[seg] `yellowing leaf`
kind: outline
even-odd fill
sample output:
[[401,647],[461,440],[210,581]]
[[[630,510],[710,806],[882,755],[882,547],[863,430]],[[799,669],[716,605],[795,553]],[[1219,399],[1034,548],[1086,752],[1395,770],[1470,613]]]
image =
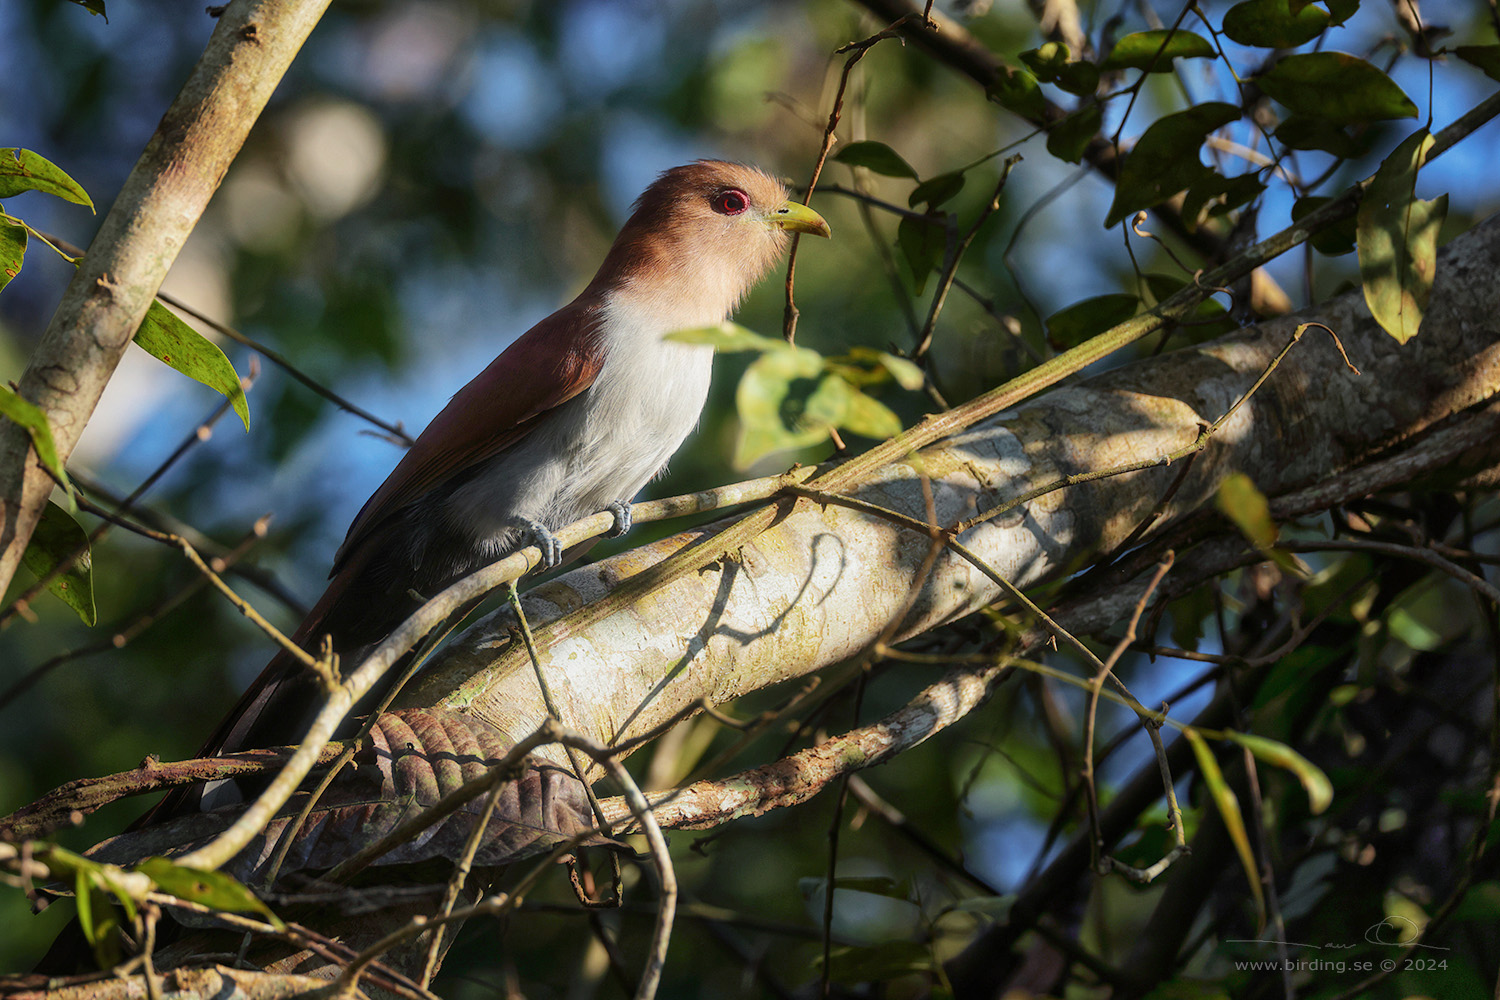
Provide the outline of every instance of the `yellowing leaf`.
[[1278,527],[1270,517],[1268,501],[1248,476],[1242,473],[1232,473],[1221,485],[1215,497],[1215,506],[1232,521],[1258,550],[1267,551],[1275,544],[1279,533]]
[[1264,926],[1266,912],[1261,880],[1237,797],[1226,781],[1211,750],[1201,735],[1191,728],[1185,728],[1182,733],[1189,741],[1206,787],[1240,859],[1256,903],[1260,925]]
[[718,352],[731,353],[753,350],[762,351],[787,347],[785,340],[768,337],[758,334],[739,324],[727,321],[714,326],[686,329],[667,334],[664,339],[683,343],[713,346]]
[[843,416],[836,421],[837,426],[859,435],[877,440],[884,440],[898,434],[902,428],[900,420],[894,412],[874,398],[848,385],[843,379],[835,375],[829,375],[829,379],[835,379],[848,387]]
[[827,437],[827,423],[820,427],[810,427],[802,421],[802,413],[808,397],[794,388],[794,383],[816,379],[823,373],[823,359],[816,351],[784,345],[779,350],[769,350],[750,364],[737,387],[736,402],[741,425],[741,438],[736,451],[735,464],[742,469],[768,453],[805,447],[818,443]]
[[1436,240],[1447,212],[1447,194],[1432,200],[1416,199],[1414,192],[1418,172],[1434,140],[1425,130],[1419,130],[1398,146],[1382,164],[1361,201],[1356,221],[1358,257],[1365,300],[1378,323],[1402,344],[1417,334],[1429,300],[1436,270]]
[[1331,804],[1333,793],[1331,782],[1320,768],[1286,744],[1263,737],[1229,730],[1224,735],[1230,740],[1249,749],[1256,758],[1268,764],[1292,772],[1303,786],[1308,797],[1310,811],[1315,815],[1320,814]]

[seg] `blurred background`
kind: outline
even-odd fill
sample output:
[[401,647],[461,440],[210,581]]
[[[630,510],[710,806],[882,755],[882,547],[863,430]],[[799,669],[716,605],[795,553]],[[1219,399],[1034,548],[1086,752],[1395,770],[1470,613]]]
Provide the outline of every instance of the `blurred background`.
[[[883,26],[856,4],[831,0],[753,4],[707,0],[522,3],[474,0],[335,3],[286,78],[171,273],[164,290],[278,351],[315,380],[415,434],[452,394],[515,337],[583,288],[639,193],[661,169],[702,156],[750,161],[800,184],[810,176],[843,61],[832,50]],[[1024,156],[959,275],[974,293],[951,297],[933,347],[935,382],[952,403],[1023,371],[1046,346],[1040,321],[1077,300],[1137,287],[1121,229],[1101,228],[1113,188],[1093,172],[1053,158],[1026,125],[915,47],[880,43],[854,74],[839,138],[885,141],[927,179],[1006,149]],[[251,432],[226,417],[149,492],[144,505],[231,548],[263,514],[275,519],[244,560],[258,575],[234,585],[286,628],[315,596],[350,519],[399,458],[400,447],[264,362],[249,397]],[[148,755],[187,757],[270,655],[270,644],[217,596],[199,592],[121,648],[60,664],[0,710],[0,813],[64,781],[126,769]],[[198,0],[116,0],[107,21],[63,0],[9,0],[0,6],[0,145],[35,149],[71,173],[105,211],[214,26]],[[999,890],[1014,888],[1036,862],[1055,808],[1055,751],[1032,703],[1011,687],[988,707],[870,780]],[[690,898],[803,929],[787,937],[685,921],[673,947],[667,990],[699,995],[740,993],[738,980],[706,985],[703,968],[718,954],[771,958],[791,984],[810,977],[822,893],[797,886],[824,873],[830,796],[805,807],[674,840]],[[836,237],[802,249],[798,266],[799,342],[831,355],[857,345],[908,350],[926,306],[899,254],[893,218],[828,193],[815,199]],[[215,395],[133,349],[112,382],[70,465],[114,493],[129,493],[218,407]],[[119,532],[94,550],[99,625],[92,631],[50,596],[0,635],[0,689],[62,653],[120,631],[196,579],[178,555]],[[517,976],[530,996],[586,996],[601,960],[573,914],[537,912],[464,932],[444,995],[494,992]],[[704,423],[649,494],[670,495],[829,457],[829,446],[734,469],[734,386],[749,357],[723,356]],[[0,294],[0,379],[17,380],[72,270],[34,243],[23,274]],[[1451,192],[1448,233],[1494,211],[1500,189],[1491,179],[1500,131],[1488,127],[1422,173],[1421,196]],[[1495,88],[1467,64],[1404,59],[1389,72],[1438,128]],[[1012,1],[948,10],[982,43],[1007,61],[1041,41],[1031,9]],[[858,943],[911,934],[928,919],[922,904],[865,894],[839,911],[838,934]],[[847,834],[839,872],[909,879],[927,867],[888,835],[864,825]],[[1124,138],[1190,98],[1237,100],[1220,73],[1192,68],[1148,85]],[[0,970],[23,969],[55,931],[57,916],[30,919],[19,893],[0,894]],[[1290,255],[1271,270],[1295,304],[1328,294],[1356,276],[1354,258]],[[1401,32],[1389,4],[1370,2],[1325,43],[1385,64]],[[34,227],[86,247],[98,222],[85,209],[32,193],[5,204]],[[1484,5],[1426,3],[1423,14],[1465,44],[1494,42]],[[1368,174],[1412,124],[1372,127],[1364,152],[1332,170],[1325,193]],[[1123,667],[1147,705],[1193,676],[1167,660]],[[782,283],[773,276],[742,309],[739,321],[763,334],[781,330]],[[866,721],[900,704],[930,676],[887,672],[864,700]],[[910,183],[830,165],[824,178],[905,206]],[[1000,160],[975,168],[951,208],[965,227],[993,192]],[[104,811],[62,842],[80,848],[115,830],[140,810],[129,802]],[[1117,33],[1153,26],[1142,5],[1083,4],[1090,26],[1116,17]],[[633,966],[650,919],[643,911],[608,915]],[[1260,236],[1287,225],[1292,197],[1273,185],[1260,210]],[[723,772],[764,762],[786,750],[786,734],[761,739]],[[934,404],[890,387],[880,397],[910,423]],[[685,726],[669,753],[705,756],[716,734]],[[1150,242],[1133,244],[1145,272],[1176,269]],[[244,375],[254,353],[209,331]],[[818,725],[848,727],[852,704],[840,701]],[[1311,152],[1297,166],[1313,177],[1333,160]],[[655,765],[664,781],[687,770],[672,757]],[[1128,751],[1106,782],[1142,760]],[[677,526],[640,527],[628,544]],[[1247,69],[1258,58],[1225,43]],[[560,877],[547,891],[571,899]]]

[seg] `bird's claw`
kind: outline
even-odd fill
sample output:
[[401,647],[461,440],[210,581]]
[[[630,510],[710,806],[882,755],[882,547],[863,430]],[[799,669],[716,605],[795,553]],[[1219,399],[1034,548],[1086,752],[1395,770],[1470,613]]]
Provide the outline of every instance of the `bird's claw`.
[[541,568],[547,570],[557,567],[562,562],[562,546],[556,535],[548,528],[536,521],[526,519],[520,524],[523,530],[541,551]]
[[614,526],[602,537],[609,538],[620,537],[630,530],[633,523],[631,506],[628,501],[620,500],[615,500],[608,503],[605,509],[614,516]]

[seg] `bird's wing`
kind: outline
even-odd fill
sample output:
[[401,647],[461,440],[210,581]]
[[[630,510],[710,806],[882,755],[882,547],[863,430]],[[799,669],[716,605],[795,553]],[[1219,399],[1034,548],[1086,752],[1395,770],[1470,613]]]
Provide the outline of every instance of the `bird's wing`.
[[598,335],[603,311],[596,305],[578,300],[546,318],[515,341],[483,371],[460,390],[426,428],[380,488],[369,499],[354,520],[334,562],[332,575],[337,574],[360,544],[390,515],[463,471],[519,441],[534,428],[537,417],[577,396],[593,383],[603,364],[603,347]]

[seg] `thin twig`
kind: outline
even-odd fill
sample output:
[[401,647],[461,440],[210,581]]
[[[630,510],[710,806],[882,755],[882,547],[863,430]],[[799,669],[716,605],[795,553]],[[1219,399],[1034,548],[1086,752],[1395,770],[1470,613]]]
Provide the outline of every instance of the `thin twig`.
[[[251,338],[225,323],[216,320],[168,293],[158,290],[156,299],[196,319],[223,335],[251,349],[285,371],[297,381],[342,409],[362,418],[409,447],[415,442],[399,424],[391,424],[378,418],[337,394],[301,371],[281,354]],[[37,232],[56,248],[78,259],[85,255],[85,250],[51,234]]]
[[[145,631],[203,589],[209,582],[199,573],[185,585],[136,617],[125,626],[117,629],[105,638],[58,654],[31,669],[0,693],[0,712],[54,669],[72,661],[123,648]],[[213,557],[211,564],[216,571],[222,573],[228,571],[257,543],[265,537],[270,519],[268,514],[257,520],[241,541],[221,555]]]
[[953,284],[959,264],[981,227],[999,207],[999,202],[1011,172],[1022,157],[1015,155],[1006,159],[1001,167],[1000,176],[993,193],[953,251],[945,265],[944,271],[936,288],[922,332],[911,357],[919,361],[925,357],[931,345],[937,320],[945,303],[947,295]]
[[[850,43],[837,49],[835,54],[851,53],[843,68],[831,111],[824,129],[820,151],[804,194],[803,203],[809,205],[829,154],[836,140],[835,131],[841,118],[845,96],[852,71],[872,46],[884,39],[898,37],[898,28],[908,20],[918,15],[908,15],[899,19],[885,29],[857,42]],[[799,312],[795,304],[793,291],[797,254],[800,240],[798,234],[792,234],[785,285],[784,336],[788,343],[794,343]]]
[[1083,762],[1080,776],[1085,790],[1091,830],[1094,868],[1102,874],[1105,866],[1101,865],[1102,838],[1098,823],[1099,807],[1094,765],[1094,737],[1099,697],[1107,678],[1111,677],[1120,658],[1135,640],[1137,627],[1148,603],[1174,562],[1175,554],[1168,550],[1136,603],[1128,622],[1124,637],[1116,644],[1108,657],[1099,667],[1088,686],[1088,700],[1084,720],[1083,749]]
[[[207,418],[198,424],[158,466],[118,504],[115,513],[122,516],[129,514],[135,502],[152,487],[193,448],[211,438],[214,425],[231,409],[231,404],[226,400],[219,403]],[[30,587],[9,603],[0,613],[0,628],[3,628],[52,582],[90,551],[90,547],[101,539],[109,530],[109,523],[95,527],[84,543],[58,561]],[[255,380],[253,371],[250,376],[241,380],[241,389],[248,393]]]

